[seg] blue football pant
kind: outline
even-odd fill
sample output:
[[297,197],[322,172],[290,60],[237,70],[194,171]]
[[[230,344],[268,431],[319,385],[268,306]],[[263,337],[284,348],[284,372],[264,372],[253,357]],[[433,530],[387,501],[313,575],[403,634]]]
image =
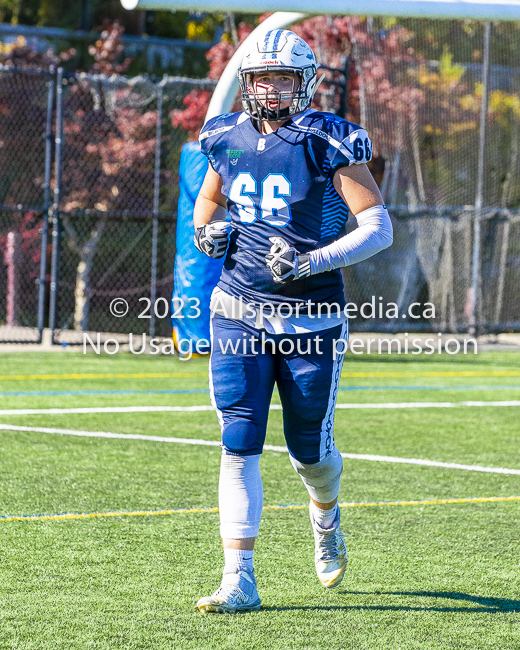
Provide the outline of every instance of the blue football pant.
[[316,464],[334,451],[333,425],[335,404],[347,338],[347,324],[316,332],[272,335],[255,329],[243,322],[214,315],[212,319],[212,350],[210,362],[210,386],[213,404],[216,408],[222,431],[222,446],[227,453],[245,456],[261,454],[264,444],[270,403],[275,383],[278,389],[283,410],[284,436],[291,456],[302,464]]

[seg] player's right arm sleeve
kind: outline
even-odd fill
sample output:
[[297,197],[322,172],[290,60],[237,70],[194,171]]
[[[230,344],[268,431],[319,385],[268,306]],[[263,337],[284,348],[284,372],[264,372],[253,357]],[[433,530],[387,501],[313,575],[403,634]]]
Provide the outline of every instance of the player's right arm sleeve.
[[362,261],[372,256],[391,245],[393,241],[393,227],[386,207],[381,205],[362,211],[356,217],[359,226],[351,232],[327,246],[311,251],[309,255],[311,274],[312,275],[351,265]]

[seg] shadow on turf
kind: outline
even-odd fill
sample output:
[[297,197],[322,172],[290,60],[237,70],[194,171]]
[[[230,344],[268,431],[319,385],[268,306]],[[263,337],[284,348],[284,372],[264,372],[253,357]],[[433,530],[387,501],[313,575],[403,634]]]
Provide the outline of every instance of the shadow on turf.
[[505,612],[520,613],[520,600],[473,596],[469,594],[457,592],[430,592],[426,591],[414,592],[369,592],[341,591],[336,593],[346,596],[405,596],[448,599],[462,601],[468,601],[482,606],[478,607],[422,606],[415,607],[411,606],[373,605],[314,606],[292,607],[262,607],[262,611],[307,610],[369,610],[423,611],[456,612],[476,613],[480,612],[489,613],[500,613]]

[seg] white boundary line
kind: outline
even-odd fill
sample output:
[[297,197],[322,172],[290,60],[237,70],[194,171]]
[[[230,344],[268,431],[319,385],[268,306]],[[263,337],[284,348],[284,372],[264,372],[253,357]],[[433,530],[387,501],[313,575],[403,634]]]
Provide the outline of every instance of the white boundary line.
[[337,404],[336,409],[361,409],[365,408],[380,409],[423,408],[454,408],[463,406],[468,407],[484,407],[488,406],[503,407],[520,406],[520,400],[512,400],[508,401],[472,401],[450,402],[412,402],[390,403],[357,403]]
[[[103,407],[54,408],[40,409],[0,409],[0,417],[4,415],[52,415],[98,413],[176,412],[188,412],[215,411],[214,407],[210,405],[197,405],[195,406],[137,406]],[[520,400],[511,400],[509,401],[472,401],[450,402],[426,402],[374,403],[352,403],[336,404],[336,409],[392,409],[415,408],[446,408],[469,407],[520,407]],[[270,410],[281,410],[282,406],[278,404],[270,405]]]
[[[0,430],[11,431],[37,432],[85,437],[121,439],[125,439],[184,444],[191,445],[220,446],[220,442],[200,439],[191,439],[133,434],[122,434],[118,433],[37,427],[18,426],[6,424],[0,424]],[[342,453],[341,457],[349,459],[428,466],[499,474],[520,475],[520,469],[495,468],[427,460],[422,459],[360,454]],[[288,449],[284,446],[264,445],[264,450],[287,453]]]
[[441,467],[449,469],[456,469],[481,472],[501,474],[509,474],[520,475],[520,469],[496,468],[485,467],[476,465],[469,465],[426,460],[425,459],[405,458],[386,456],[372,455],[341,453],[341,457],[350,459],[361,460],[378,461],[383,462],[409,464],[437,467]]
[[[0,430],[11,431],[41,432],[43,433],[67,435],[82,437],[121,439],[141,440],[159,442],[165,442],[196,445],[215,446],[220,446],[220,441],[215,441],[199,439],[190,439],[134,434],[126,434],[96,431],[90,431],[41,427],[35,427],[19,426],[4,424],[0,424]],[[282,446],[280,449],[285,450]]]
[[184,412],[207,411],[215,411],[212,405],[199,405],[186,407],[176,406],[139,406],[117,407],[89,407],[67,408],[29,409],[12,409],[0,410],[0,416],[7,415],[51,415],[74,414],[101,413],[136,413],[141,412],[145,413],[150,412]]

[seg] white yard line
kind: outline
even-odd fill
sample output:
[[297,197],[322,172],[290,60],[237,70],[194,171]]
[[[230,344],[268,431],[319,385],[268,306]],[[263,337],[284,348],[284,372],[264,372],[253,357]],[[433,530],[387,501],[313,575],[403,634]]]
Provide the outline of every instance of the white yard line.
[[453,408],[465,406],[466,407],[484,407],[488,406],[499,407],[503,407],[520,406],[520,400],[512,400],[508,401],[471,401],[449,402],[420,402],[380,403],[357,403],[337,404],[336,409],[360,409],[364,408],[381,409],[421,408]]
[[[210,405],[197,405],[195,406],[137,406],[103,407],[54,408],[38,409],[0,409],[0,417],[4,415],[53,415],[99,413],[176,412],[188,412],[211,411],[215,409]],[[336,404],[336,409],[391,409],[414,408],[446,408],[469,407],[514,407],[520,406],[520,400],[512,400],[508,401],[472,401],[450,402],[424,402],[352,403]],[[278,404],[272,404],[270,410],[281,410],[282,406]]]
[[456,463],[451,463],[421,459],[393,457],[389,456],[372,455],[358,454],[342,453],[341,457],[357,460],[364,460],[394,463],[410,464],[437,467],[441,467],[449,469],[458,469],[472,471],[502,474],[513,474],[520,475],[520,469],[494,468],[486,467],[475,465],[468,465]]
[[51,415],[74,414],[101,413],[134,413],[141,412],[145,413],[152,412],[184,412],[207,411],[215,411],[211,405],[198,405],[185,407],[177,406],[142,406],[108,407],[89,407],[67,408],[26,409],[0,409],[0,417],[4,415]]
[[63,429],[44,427],[36,427],[18,426],[6,424],[0,424],[0,430],[11,431],[39,432],[43,433],[67,435],[82,437],[121,439],[141,440],[157,442],[165,442],[196,445],[215,446],[220,446],[220,442],[200,439],[189,439],[147,435],[133,434],[126,434],[98,431],[90,431],[67,429]]
[[[88,431],[42,427],[31,427],[6,424],[0,424],[0,430],[11,431],[36,432],[84,437],[141,440],[146,441],[175,443],[191,445],[220,446],[220,442],[215,440],[191,439],[133,434],[128,434],[94,431]],[[427,460],[423,459],[409,458],[362,454],[342,453],[342,457],[354,460],[359,460],[418,465],[500,474],[520,475],[520,469],[495,468]],[[288,449],[284,446],[264,445],[264,449],[268,451],[287,453]]]

